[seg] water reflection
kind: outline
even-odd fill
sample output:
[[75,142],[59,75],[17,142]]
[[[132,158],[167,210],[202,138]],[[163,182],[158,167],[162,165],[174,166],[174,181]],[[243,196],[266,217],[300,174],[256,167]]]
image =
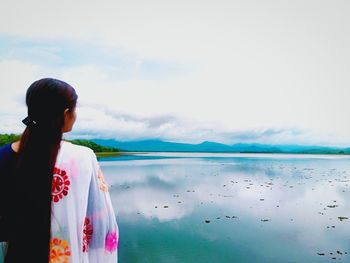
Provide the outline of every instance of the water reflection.
[[110,191],[121,230],[120,262],[326,262],[334,257],[345,262],[350,261],[350,228],[349,219],[341,220],[337,217],[350,217],[349,158],[333,156],[254,155],[242,156],[222,155],[206,156],[157,154],[138,155],[134,160],[131,156],[119,160],[104,158],[100,160],[102,169],[110,186]]
[[119,263],[139,262],[165,263],[210,262],[220,263],[233,262],[247,263],[256,262],[327,262],[335,260],[350,262],[350,216],[350,157],[345,156],[295,155],[265,155],[209,154],[150,153],[142,155],[99,159],[107,181],[111,185],[110,192],[120,228]]

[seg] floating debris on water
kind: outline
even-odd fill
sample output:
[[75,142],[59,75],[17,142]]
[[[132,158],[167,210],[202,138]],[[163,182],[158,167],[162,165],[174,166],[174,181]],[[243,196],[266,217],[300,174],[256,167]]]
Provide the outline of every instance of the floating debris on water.
[[326,207],[333,208],[338,207],[338,205],[329,205]]

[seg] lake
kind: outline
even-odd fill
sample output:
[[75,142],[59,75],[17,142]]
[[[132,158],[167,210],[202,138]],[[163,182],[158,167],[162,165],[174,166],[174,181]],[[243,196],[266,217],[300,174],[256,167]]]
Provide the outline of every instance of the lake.
[[350,263],[350,218],[350,197],[350,156],[322,155],[252,154],[158,153],[144,153],[135,155],[99,159],[103,171],[107,181],[111,185],[110,192],[120,230],[119,263],[147,262],[151,263],[164,262],[168,263],[215,262],[219,263],[236,262],[279,262],[329,262],[335,260]]
[[141,153],[116,157],[98,158],[110,189],[110,193],[120,231],[119,256],[119,263],[208,263],[259,262],[276,263],[350,261],[350,156],[324,155],[252,154],[175,153]]

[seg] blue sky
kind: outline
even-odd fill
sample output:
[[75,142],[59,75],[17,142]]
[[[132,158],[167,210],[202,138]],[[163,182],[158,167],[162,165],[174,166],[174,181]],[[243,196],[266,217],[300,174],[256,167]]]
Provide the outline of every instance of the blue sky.
[[78,110],[78,119],[72,133],[68,137],[97,138],[114,138],[120,140],[156,138],[171,141],[198,143],[206,140],[226,143],[251,142],[281,144],[309,144],[350,146],[350,125],[348,121],[350,87],[350,31],[348,26],[350,6],[347,2],[313,1],[294,1],[292,6],[289,1],[145,1],[73,1],[48,2],[36,0],[29,3],[13,1],[3,1],[0,11],[0,82],[2,95],[0,99],[0,132],[21,132],[24,127],[20,120],[26,116],[24,97],[27,87],[38,78],[50,76],[63,79],[75,87],[79,95]]
[[105,47],[96,45],[92,42],[85,43],[83,42],[60,39],[53,40],[42,38],[25,38],[7,34],[2,34],[0,37],[0,55],[2,60],[12,60],[35,64],[53,69],[51,71],[63,70],[66,68],[77,67],[87,65],[93,65],[106,71],[112,77],[116,80],[125,80],[137,78],[140,79],[157,79],[170,78],[179,74],[186,74],[190,68],[185,69],[185,65],[181,65],[170,61],[162,61],[159,59],[143,59],[135,53],[130,53],[116,48],[112,49]]

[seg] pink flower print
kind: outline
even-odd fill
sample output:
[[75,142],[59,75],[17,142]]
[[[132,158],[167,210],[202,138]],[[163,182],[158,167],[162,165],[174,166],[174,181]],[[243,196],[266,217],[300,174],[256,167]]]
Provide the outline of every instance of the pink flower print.
[[104,176],[100,167],[98,171],[99,187],[100,189],[105,192],[108,192],[108,186],[104,178]]
[[69,161],[71,162],[69,164],[70,168],[70,171],[71,177],[75,177],[79,176],[79,169],[77,164],[75,160],[73,159]]
[[105,243],[105,249],[109,252],[111,253],[117,249],[118,245],[118,240],[116,228],[113,232],[109,232],[106,236]]

